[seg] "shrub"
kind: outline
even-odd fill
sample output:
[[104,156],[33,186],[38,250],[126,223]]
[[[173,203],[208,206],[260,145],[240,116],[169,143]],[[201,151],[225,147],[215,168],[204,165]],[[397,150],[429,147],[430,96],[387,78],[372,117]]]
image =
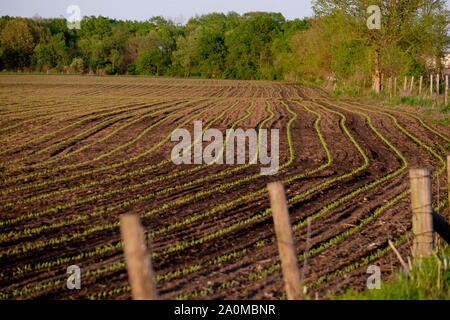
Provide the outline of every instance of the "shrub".
[[161,49],[156,49],[150,51],[146,50],[142,50],[139,54],[138,60],[136,64],[136,73],[143,75],[164,75],[170,63],[169,55],[165,51]]
[[128,64],[127,66],[127,70],[128,74],[133,75],[136,73],[136,64]]
[[71,64],[70,67],[70,72],[75,73],[80,73],[80,74],[84,72],[85,66],[84,62],[82,58],[81,58],[78,57],[73,59]]

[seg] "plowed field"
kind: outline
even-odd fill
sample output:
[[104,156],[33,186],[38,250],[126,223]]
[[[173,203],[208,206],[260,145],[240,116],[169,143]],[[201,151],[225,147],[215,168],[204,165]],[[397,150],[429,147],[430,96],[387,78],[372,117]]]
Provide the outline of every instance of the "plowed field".
[[[136,213],[141,217],[152,252],[158,291],[162,299],[278,299],[283,297],[283,286],[266,184],[278,180],[285,184],[300,266],[304,272],[309,294],[324,298],[351,286],[363,290],[367,279],[366,268],[372,264],[381,266],[382,278],[388,280],[399,265],[387,242],[391,239],[405,258],[410,254],[411,215],[410,211],[408,167],[428,167],[433,171],[434,205],[444,214],[448,209],[444,188],[447,184],[445,159],[450,141],[450,128],[433,124],[411,109],[371,105],[358,100],[333,100],[320,90],[295,84],[256,81],[197,80],[72,76],[0,76],[0,299],[48,298],[53,299],[127,299],[131,297],[120,239],[119,214]],[[202,121],[203,129],[216,128],[224,132],[230,128],[278,128],[280,132],[280,170],[273,176],[260,176],[260,165],[174,165],[170,158],[175,142],[171,142],[171,133],[179,127],[193,132],[193,121]],[[82,273],[81,290],[68,290],[66,268],[78,264]],[[308,221],[310,221],[310,243],[307,249]]]

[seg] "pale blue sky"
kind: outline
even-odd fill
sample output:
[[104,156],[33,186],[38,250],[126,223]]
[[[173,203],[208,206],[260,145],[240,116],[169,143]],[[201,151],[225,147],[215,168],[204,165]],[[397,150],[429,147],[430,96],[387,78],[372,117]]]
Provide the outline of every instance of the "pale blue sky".
[[145,20],[153,16],[161,15],[167,18],[173,18],[176,22],[185,23],[190,17],[200,14],[215,12],[224,12],[235,11],[241,14],[250,11],[260,11],[281,12],[287,19],[302,18],[308,16],[312,16],[311,0],[158,0],[160,1],[152,0],[0,0],[0,16],[4,15],[28,17],[31,17],[37,14],[43,17],[68,17],[66,10],[69,5],[77,5],[80,7],[82,16],[99,15],[107,16],[112,18],[136,20]]

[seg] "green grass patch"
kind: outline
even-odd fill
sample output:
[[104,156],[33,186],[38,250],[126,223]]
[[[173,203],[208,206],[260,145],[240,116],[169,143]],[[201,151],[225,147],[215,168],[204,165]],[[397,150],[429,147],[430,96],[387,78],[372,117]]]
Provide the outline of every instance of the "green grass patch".
[[434,252],[432,256],[425,258],[418,264],[414,265],[409,274],[405,272],[395,272],[394,281],[390,282],[381,281],[380,289],[367,289],[363,292],[359,292],[352,288],[340,295],[329,298],[333,300],[450,300],[450,260],[449,255],[450,251],[448,247],[445,253],[438,256]]
[[348,97],[352,98],[361,97],[363,94],[363,90],[360,88],[355,87],[351,88],[345,88],[333,90],[329,90],[328,93],[331,97],[337,98],[344,97]]
[[433,100],[429,98],[417,96],[405,96],[403,97],[398,97],[390,98],[388,101],[389,104],[394,105],[402,104],[414,107],[432,107],[433,105]]
[[433,120],[431,120],[432,123],[442,125],[450,125],[450,117],[446,116],[442,117],[444,118]]

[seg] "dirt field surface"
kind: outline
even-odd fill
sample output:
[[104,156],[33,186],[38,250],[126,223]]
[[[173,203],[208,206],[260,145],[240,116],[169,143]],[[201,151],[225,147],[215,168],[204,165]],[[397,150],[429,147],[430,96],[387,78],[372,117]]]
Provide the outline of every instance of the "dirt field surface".
[[[350,287],[365,289],[368,265],[380,265],[383,280],[389,280],[400,264],[387,243],[391,239],[405,259],[411,251],[411,217],[408,174],[409,167],[427,167],[432,170],[434,202],[442,214],[448,214],[445,188],[447,184],[445,159],[450,143],[450,127],[433,124],[411,109],[372,105],[356,100],[332,100],[321,90],[289,83],[215,80],[193,80],[111,77],[67,76],[24,76],[2,75],[0,82],[0,299],[127,299],[131,297],[120,237],[119,214],[134,213],[141,217],[152,254],[158,292],[163,299],[279,299],[285,297],[266,184],[272,181],[281,180],[286,188],[300,268],[309,294],[322,298]],[[274,176],[260,176],[260,165],[174,165],[171,161],[171,133],[179,127],[192,131],[195,120],[201,120],[204,128],[216,128],[224,132],[228,128],[278,128],[280,132],[280,170]],[[67,268],[73,264],[81,268],[81,290],[67,290]],[[308,249],[308,220],[310,224]]]

